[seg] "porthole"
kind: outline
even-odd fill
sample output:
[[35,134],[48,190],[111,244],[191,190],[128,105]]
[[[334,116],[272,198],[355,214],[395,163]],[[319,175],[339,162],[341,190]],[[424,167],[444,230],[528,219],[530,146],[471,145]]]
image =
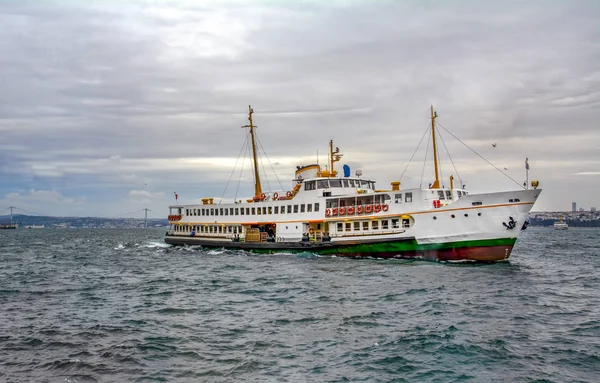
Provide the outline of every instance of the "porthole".
[[452,213],[451,218],[455,218],[455,215],[453,214]]
[[438,218],[435,216],[433,216],[433,219],[436,220]]
[[480,211],[478,214],[478,216],[481,216],[482,215]]
[[468,214],[466,213],[463,215],[466,217],[468,217]]

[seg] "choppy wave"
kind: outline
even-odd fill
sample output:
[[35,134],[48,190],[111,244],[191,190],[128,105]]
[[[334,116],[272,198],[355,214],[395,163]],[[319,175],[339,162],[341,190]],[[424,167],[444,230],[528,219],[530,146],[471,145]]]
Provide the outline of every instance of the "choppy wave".
[[600,248],[596,239],[600,231],[574,229],[562,232],[531,228],[524,233],[509,262],[494,264],[436,263],[419,260],[355,260],[310,254],[251,255],[240,251],[217,250],[205,251],[200,247],[172,247],[162,242],[163,230],[140,230],[0,231],[0,381],[99,382],[132,381],[222,382],[407,381],[447,382],[451,381],[596,382],[600,365]]

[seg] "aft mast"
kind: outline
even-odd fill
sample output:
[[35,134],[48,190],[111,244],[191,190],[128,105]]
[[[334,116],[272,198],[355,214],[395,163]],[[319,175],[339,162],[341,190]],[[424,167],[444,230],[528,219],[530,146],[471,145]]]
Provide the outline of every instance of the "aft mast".
[[437,113],[434,109],[432,104],[431,107],[431,129],[432,133],[433,151],[434,159],[435,177],[435,181],[430,188],[435,189],[440,188],[439,175],[438,163],[437,148],[435,130],[435,120],[437,117]]
[[242,128],[248,128],[250,129],[252,149],[253,153],[254,172],[255,184],[255,194],[254,198],[261,198],[262,194],[262,190],[259,175],[256,146],[255,141],[255,135],[254,128],[257,128],[253,124],[252,116],[253,114],[253,110],[249,104],[249,115],[248,119],[250,124],[242,126]]

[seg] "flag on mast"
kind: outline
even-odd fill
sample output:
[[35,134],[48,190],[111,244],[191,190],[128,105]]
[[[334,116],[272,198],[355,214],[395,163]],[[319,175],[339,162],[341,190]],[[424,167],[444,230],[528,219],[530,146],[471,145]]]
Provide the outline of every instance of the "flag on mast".
[[174,191],[175,199],[178,200],[178,194],[175,192]]
[[529,167],[528,158],[526,158],[525,165],[526,170],[527,170],[531,169]]

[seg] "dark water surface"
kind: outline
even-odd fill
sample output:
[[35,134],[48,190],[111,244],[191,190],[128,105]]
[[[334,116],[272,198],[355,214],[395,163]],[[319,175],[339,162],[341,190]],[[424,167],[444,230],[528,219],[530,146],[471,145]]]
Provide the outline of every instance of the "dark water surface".
[[445,264],[421,261],[383,260],[357,260],[310,255],[251,255],[241,252],[205,251],[198,248],[171,248],[161,243],[164,230],[0,230],[0,382],[118,382],[122,381],[229,382],[416,382],[536,382],[600,382],[600,229],[570,229],[566,232],[532,227],[525,232],[507,264]]

